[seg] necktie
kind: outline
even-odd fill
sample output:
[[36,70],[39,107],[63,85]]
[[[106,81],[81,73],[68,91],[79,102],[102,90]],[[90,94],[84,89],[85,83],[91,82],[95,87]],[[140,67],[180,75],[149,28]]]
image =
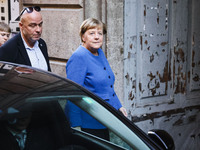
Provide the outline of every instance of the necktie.
[[25,145],[24,137],[24,133],[19,133],[21,134],[16,134],[15,136],[19,145],[20,149],[21,150],[23,150]]

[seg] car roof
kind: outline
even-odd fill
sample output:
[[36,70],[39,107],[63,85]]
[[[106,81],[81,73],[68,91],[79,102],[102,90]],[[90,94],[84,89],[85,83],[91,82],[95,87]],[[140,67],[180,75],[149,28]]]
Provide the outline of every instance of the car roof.
[[0,62],[0,101],[1,111],[8,109],[10,105],[20,105],[26,101],[27,97],[35,97],[39,94],[40,95],[57,95],[60,93],[64,94],[65,93],[69,95],[86,95],[88,94],[82,91],[84,90],[81,90],[80,86],[67,79],[58,76],[49,72],[44,71],[30,67],[22,65],[18,65],[10,63]]

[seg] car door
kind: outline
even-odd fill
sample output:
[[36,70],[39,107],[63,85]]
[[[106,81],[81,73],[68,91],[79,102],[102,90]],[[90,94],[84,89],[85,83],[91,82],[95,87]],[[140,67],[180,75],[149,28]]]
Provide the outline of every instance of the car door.
[[[0,125],[3,125],[3,122],[12,120],[13,121],[27,114],[31,113],[33,117],[30,124],[32,136],[26,140],[29,141],[29,149],[38,149],[43,147],[43,150],[48,149],[67,149],[72,147],[76,147],[90,149],[148,149],[163,149],[150,138],[140,129],[129,120],[107,103],[102,100],[102,99],[86,89],[70,80],[63,78],[52,73],[27,66],[4,62],[0,62]],[[108,141],[102,139],[88,133],[71,128],[65,112],[66,105],[69,101],[93,117],[110,130],[110,140]],[[9,142],[4,142],[0,140],[2,143],[6,143],[7,147]],[[31,138],[37,141],[36,142],[32,142]],[[26,131],[30,131],[28,127]]]

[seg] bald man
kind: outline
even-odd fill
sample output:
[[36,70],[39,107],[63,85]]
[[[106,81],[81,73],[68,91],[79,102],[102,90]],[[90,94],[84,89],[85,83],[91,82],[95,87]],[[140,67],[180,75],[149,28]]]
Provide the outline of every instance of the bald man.
[[27,65],[44,70],[49,71],[51,71],[47,49],[46,43],[42,38],[41,40],[42,28],[43,22],[41,13],[40,12],[40,8],[39,6],[35,6],[33,7],[28,7],[23,9],[19,17],[20,17],[19,28],[20,26],[20,33],[16,35],[5,43],[4,45],[0,47],[0,61],[6,61],[14,63]]

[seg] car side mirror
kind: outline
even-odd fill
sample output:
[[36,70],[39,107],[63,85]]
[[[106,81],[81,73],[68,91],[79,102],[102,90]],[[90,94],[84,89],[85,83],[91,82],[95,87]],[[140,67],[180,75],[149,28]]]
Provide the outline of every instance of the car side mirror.
[[148,136],[161,147],[165,150],[175,150],[174,140],[173,139],[167,132],[163,130],[158,130],[154,129],[149,131],[148,132]]

